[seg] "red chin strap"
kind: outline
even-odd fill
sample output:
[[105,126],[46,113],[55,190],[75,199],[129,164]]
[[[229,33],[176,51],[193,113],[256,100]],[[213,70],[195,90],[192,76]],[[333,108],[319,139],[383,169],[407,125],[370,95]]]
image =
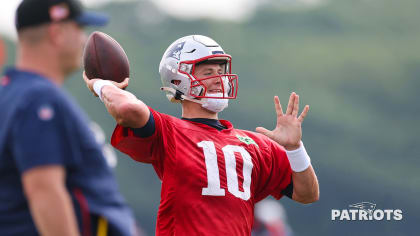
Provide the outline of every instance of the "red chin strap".
[[171,93],[174,97],[174,101],[171,100],[172,102],[177,101],[186,100],[200,104],[204,104],[205,103],[201,100],[194,99],[184,95],[178,91],[173,88],[167,87],[162,87],[160,88],[163,92],[164,91]]

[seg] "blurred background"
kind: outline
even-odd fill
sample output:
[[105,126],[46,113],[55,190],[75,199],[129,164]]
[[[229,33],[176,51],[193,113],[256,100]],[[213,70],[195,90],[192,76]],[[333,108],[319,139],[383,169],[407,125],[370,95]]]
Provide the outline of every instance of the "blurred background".
[[[132,81],[128,89],[149,105],[162,112],[180,117],[180,107],[170,103],[159,89],[161,85],[158,69],[161,56],[170,43],[183,36],[193,34],[207,35],[216,40],[233,58],[233,71],[239,75],[238,99],[230,102],[229,107],[220,117],[233,121],[236,128],[254,130],[256,125],[274,129],[275,121],[273,95],[278,95],[284,107],[292,90],[300,95],[302,105],[309,104],[311,108],[303,126],[303,139],[320,182],[320,201],[310,205],[302,205],[284,197],[280,201],[287,215],[289,226],[294,235],[418,235],[418,224],[420,220],[420,163],[418,135],[420,131],[420,99],[418,92],[420,85],[420,13],[420,1],[416,0],[232,0],[177,0],[128,0],[84,0],[85,5],[107,12],[111,17],[111,23],[101,30],[113,36],[124,48],[130,60]],[[160,182],[151,166],[135,162],[118,152],[118,165],[115,170],[121,190],[134,210],[138,221],[148,235],[153,235],[160,196]],[[103,127],[109,139],[115,124],[98,99],[92,96],[83,83],[80,70],[64,85],[87,112],[91,118]],[[359,202],[375,203],[377,209],[402,209],[404,218],[400,221],[331,221],[331,209],[349,209],[349,205]],[[13,64],[15,56],[14,12],[19,0],[8,0],[0,2],[0,34],[8,54],[5,65]]]

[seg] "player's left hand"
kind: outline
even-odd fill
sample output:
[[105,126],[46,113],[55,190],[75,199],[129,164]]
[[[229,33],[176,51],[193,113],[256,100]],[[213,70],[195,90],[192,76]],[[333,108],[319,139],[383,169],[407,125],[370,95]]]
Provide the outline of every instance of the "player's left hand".
[[298,118],[299,104],[299,96],[294,91],[290,96],[288,105],[286,113],[284,115],[283,113],[279,98],[276,95],[274,98],[275,109],[277,114],[277,121],[276,128],[271,131],[266,129],[262,127],[257,127],[256,130],[258,132],[265,135],[284,147],[289,151],[294,150],[300,147],[300,143],[302,135],[301,125],[304,119],[307,114],[309,109],[307,104],[302,112]]

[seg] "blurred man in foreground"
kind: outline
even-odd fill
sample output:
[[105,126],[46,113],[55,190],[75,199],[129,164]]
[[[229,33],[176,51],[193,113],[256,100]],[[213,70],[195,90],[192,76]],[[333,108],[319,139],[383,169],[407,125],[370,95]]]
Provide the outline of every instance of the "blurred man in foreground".
[[84,12],[81,5],[75,0],[24,0],[17,9],[16,26],[18,33],[18,53],[15,68],[9,68],[1,79],[0,88],[0,174],[0,235],[44,235],[49,236],[84,235],[134,235],[134,221],[131,213],[117,188],[117,184],[112,172],[105,159],[102,151],[88,125],[90,121],[67,93],[60,87],[69,74],[80,68],[83,48],[86,38],[83,27],[90,25],[103,25],[107,23],[107,17],[99,14]]

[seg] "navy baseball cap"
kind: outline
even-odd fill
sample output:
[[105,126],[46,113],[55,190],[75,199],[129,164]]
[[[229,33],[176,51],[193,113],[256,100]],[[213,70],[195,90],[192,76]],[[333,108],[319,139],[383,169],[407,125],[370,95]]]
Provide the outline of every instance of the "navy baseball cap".
[[102,26],[107,25],[109,18],[106,14],[84,11],[82,4],[77,0],[23,0],[16,10],[16,19],[15,24],[18,31],[24,28],[51,22],[58,22],[68,20],[73,20],[79,24],[85,26]]

